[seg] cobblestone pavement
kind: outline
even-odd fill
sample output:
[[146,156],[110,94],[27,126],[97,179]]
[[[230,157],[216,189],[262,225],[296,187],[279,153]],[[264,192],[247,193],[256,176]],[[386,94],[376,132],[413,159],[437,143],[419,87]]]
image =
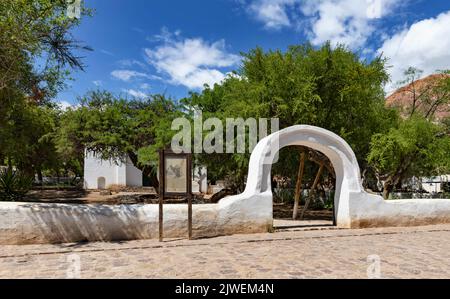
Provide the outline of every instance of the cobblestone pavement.
[[294,229],[264,234],[238,235],[196,240],[167,240],[161,244],[155,240],[144,240],[123,242],[45,245],[0,246],[0,278],[69,278],[73,277],[90,278],[367,278],[369,273],[376,276],[378,267],[381,278],[450,278],[450,224],[423,227],[346,230],[314,230]]

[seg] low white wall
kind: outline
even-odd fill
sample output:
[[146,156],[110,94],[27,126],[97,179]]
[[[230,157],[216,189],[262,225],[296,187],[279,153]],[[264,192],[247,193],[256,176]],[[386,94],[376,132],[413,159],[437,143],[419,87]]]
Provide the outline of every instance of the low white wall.
[[[146,205],[142,204],[128,205],[93,205],[59,204],[0,202],[0,244],[28,244],[74,242],[83,241],[105,241],[158,238],[159,226],[158,219],[158,205]],[[208,237],[239,233],[245,233],[266,232],[272,228],[272,216],[271,203],[262,201],[257,206],[254,200],[240,201],[238,197],[231,197],[216,204],[193,205],[193,237]],[[187,205],[183,204],[164,205],[164,237],[187,237]]]
[[[238,233],[266,232],[272,229],[272,200],[270,172],[274,156],[281,147],[292,145],[304,145],[318,150],[327,155],[335,168],[336,176],[335,204],[337,225],[344,228],[423,225],[439,223],[450,223],[450,199],[421,199],[386,201],[379,196],[363,191],[359,167],[355,155],[350,147],[343,139],[331,132],[320,128],[299,125],[287,128],[272,134],[261,140],[252,152],[246,188],[242,194],[224,198],[217,204],[193,205],[193,237],[206,237]],[[158,237],[158,205],[82,205],[0,202],[0,244],[20,244],[89,241],[103,241],[154,238]],[[165,205],[164,214],[164,236],[169,237],[185,237],[187,233],[187,205]]]
[[446,223],[450,223],[450,199],[413,199],[391,200],[385,200],[381,197],[376,195],[371,195],[365,194],[352,194],[349,205],[350,209],[351,228],[358,228],[394,226],[413,226]]

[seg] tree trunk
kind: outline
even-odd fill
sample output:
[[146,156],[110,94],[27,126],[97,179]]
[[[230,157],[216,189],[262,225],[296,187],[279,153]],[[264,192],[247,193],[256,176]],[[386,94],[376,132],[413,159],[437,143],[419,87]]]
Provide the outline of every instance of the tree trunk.
[[144,166],[142,169],[142,173],[143,177],[147,177],[149,179],[149,183],[152,188],[153,186],[158,193],[159,190],[159,181],[157,176],[157,172],[159,171],[151,171],[154,169],[150,166]]
[[389,196],[393,190],[394,186],[391,181],[386,181],[383,186],[383,197],[384,199],[388,199]]
[[43,178],[42,171],[40,167],[38,167],[37,172],[39,186],[40,184],[42,187],[43,183]]
[[298,209],[299,203],[301,195],[301,186],[304,170],[305,153],[301,150],[300,158],[300,162],[299,166],[297,179],[295,193],[295,198],[293,212],[293,220],[297,219]]
[[141,165],[138,161],[138,156],[133,151],[129,151],[127,154],[135,167],[142,171],[143,178],[144,177],[148,177],[150,185],[150,186],[154,187],[157,192],[158,192],[159,188],[159,182],[157,176],[158,171],[152,171],[154,166],[145,165]]
[[300,219],[303,219],[304,214],[308,206],[311,199],[314,194],[314,191],[316,187],[319,182],[320,177],[324,167],[324,164],[321,164],[319,169],[317,173],[312,187],[311,188],[310,192],[303,208],[300,217]]
[[383,197],[384,199],[388,199],[390,194],[392,193],[395,188],[395,187],[401,180],[401,174],[399,174],[389,177],[388,178],[384,183],[383,188]]
[[12,166],[13,168],[11,157],[8,157],[8,159],[7,163],[8,169],[11,169],[12,171]]

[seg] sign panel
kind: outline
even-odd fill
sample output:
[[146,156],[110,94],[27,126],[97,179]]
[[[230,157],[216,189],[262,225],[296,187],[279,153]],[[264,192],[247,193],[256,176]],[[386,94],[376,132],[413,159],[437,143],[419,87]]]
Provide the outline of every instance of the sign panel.
[[165,179],[164,177],[165,182],[164,187],[165,185],[165,193],[187,193],[188,189],[187,158],[186,156],[177,157],[175,156],[166,156],[164,161],[165,171]]
[[163,202],[166,197],[175,196],[186,196],[188,200],[188,236],[190,240],[192,237],[192,158],[191,154],[176,154],[169,150],[160,150],[159,155],[159,201],[159,240],[163,241]]

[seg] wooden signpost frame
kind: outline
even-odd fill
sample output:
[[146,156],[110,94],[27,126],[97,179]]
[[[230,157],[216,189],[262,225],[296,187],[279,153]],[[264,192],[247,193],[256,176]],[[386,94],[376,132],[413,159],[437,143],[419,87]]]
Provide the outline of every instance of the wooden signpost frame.
[[[192,239],[192,153],[175,153],[169,149],[159,150],[159,241],[163,241],[163,202],[166,197],[171,197],[175,196],[186,197],[188,200],[188,238]],[[186,192],[166,192],[166,158],[186,159]]]

